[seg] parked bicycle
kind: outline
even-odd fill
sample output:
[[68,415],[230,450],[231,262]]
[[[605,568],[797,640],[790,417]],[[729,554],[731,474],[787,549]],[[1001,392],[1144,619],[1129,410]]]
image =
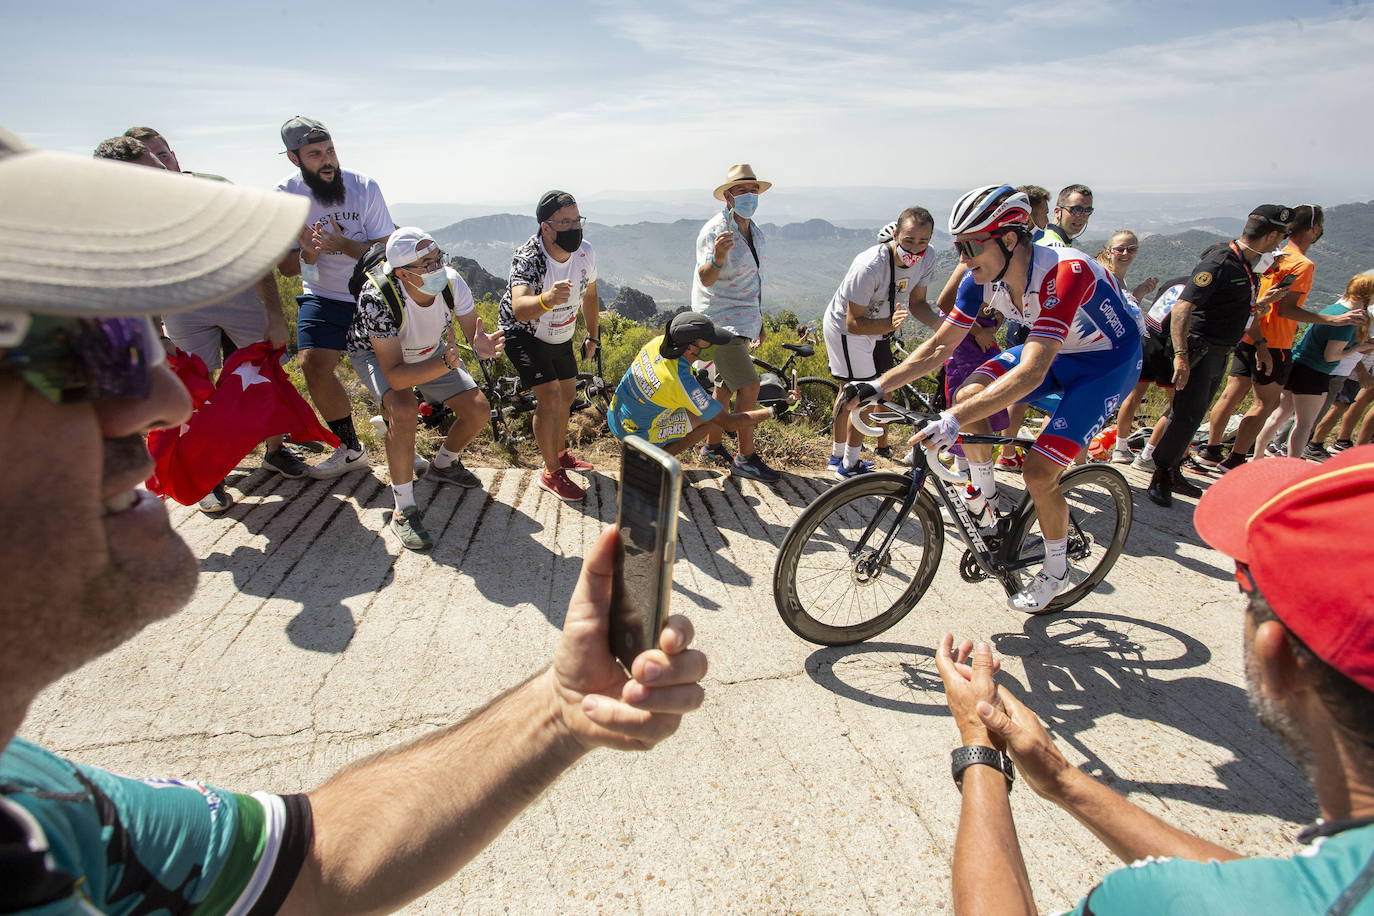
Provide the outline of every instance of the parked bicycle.
[[[494,376],[495,360],[477,360],[481,377],[478,387],[486,397],[490,407],[490,422],[494,443],[510,449],[529,438],[526,426],[517,424],[517,417],[534,412],[537,405],[536,399],[528,388],[524,386],[518,376]],[[577,374],[572,408],[574,412],[590,408],[595,410],[603,423],[608,412],[613,390],[605,381],[601,350],[597,348],[594,358],[595,372],[581,372]]]
[[[1045,556],[1035,506],[1027,492],[1008,513],[998,515],[993,534],[980,533],[963,496],[967,477],[917,447],[910,472],[874,472],[849,479],[825,492],[810,504],[785,535],[775,566],[773,581],[776,606],[785,624],[801,638],[823,645],[847,645],[872,638],[895,625],[912,610],[930,586],[943,552],[945,536],[939,506],[945,507],[965,548],[958,571],[967,583],[995,579],[1009,596],[1025,587]],[[1062,476],[1059,488],[1069,505],[1068,556],[1073,584],[1040,613],[1059,611],[1080,602],[1104,580],[1125,546],[1132,520],[1131,488],[1122,474],[1110,465],[1090,465],[1071,469]],[[870,418],[873,422],[923,425],[934,417],[884,400]],[[963,435],[963,443],[1030,447],[1031,440],[999,435]],[[880,430],[860,425],[865,435],[876,435]]]
[[[839,390],[838,384],[831,379],[812,376],[799,377],[794,365],[798,360],[814,356],[815,348],[810,344],[783,343],[782,347],[791,353],[782,366],[776,366],[756,356],[751,357],[752,361],[760,370],[760,401],[785,399],[788,391],[797,390],[800,395],[799,405],[787,415],[790,421],[816,425],[829,422]],[[714,391],[714,383],[707,368],[699,368],[696,373],[698,380],[709,393]]]

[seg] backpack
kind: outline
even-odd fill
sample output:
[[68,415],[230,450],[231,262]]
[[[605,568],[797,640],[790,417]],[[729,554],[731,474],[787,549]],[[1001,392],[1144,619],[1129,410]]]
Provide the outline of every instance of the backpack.
[[[399,330],[404,322],[403,295],[393,276],[388,275],[385,259],[385,240],[373,244],[355,264],[353,272],[348,282],[348,289],[355,302],[359,299],[364,286],[369,279],[376,285],[388,307],[393,322]],[[444,287],[442,294],[445,303],[451,314],[456,306],[451,282]]]

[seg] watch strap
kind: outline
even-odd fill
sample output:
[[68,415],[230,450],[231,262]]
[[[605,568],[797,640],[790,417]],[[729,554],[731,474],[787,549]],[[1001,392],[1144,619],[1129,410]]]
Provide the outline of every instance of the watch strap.
[[1003,773],[1007,781],[1009,793],[1014,785],[1014,768],[1008,755],[996,749],[984,746],[971,745],[957,748],[951,752],[951,774],[956,786],[962,789],[963,772],[970,766],[981,764],[991,766]]

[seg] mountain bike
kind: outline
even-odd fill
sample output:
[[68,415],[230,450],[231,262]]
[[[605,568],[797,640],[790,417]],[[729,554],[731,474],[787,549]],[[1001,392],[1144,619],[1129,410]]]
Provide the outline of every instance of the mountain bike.
[[[846,645],[867,640],[891,628],[910,612],[930,586],[943,552],[945,536],[939,506],[945,507],[965,548],[958,571],[967,583],[995,579],[1010,596],[1026,586],[1045,557],[1036,510],[1028,492],[1006,514],[998,513],[994,533],[980,534],[962,495],[968,478],[917,447],[910,472],[875,472],[854,477],[824,492],[806,508],[785,536],[775,565],[773,579],[775,604],[785,624],[800,637],[821,645]],[[1132,520],[1131,488],[1122,474],[1110,465],[1086,465],[1066,471],[1059,487],[1069,505],[1068,555],[1072,585],[1039,613],[1058,611],[1080,602],[1104,580],[1125,546]],[[882,424],[897,422],[923,425],[934,417],[882,400],[869,420]],[[1009,436],[967,434],[960,438],[966,444],[1031,446],[1032,441]],[[881,431],[867,426],[856,412],[851,418],[867,436]]]
[[[497,376],[493,374],[495,359],[477,359],[482,381],[477,385],[486,397],[490,407],[490,423],[494,442],[509,449],[529,438],[515,428],[516,417],[530,413],[536,409],[537,400],[529,389],[523,385],[518,376]],[[598,346],[595,352],[595,372],[579,372],[576,377],[572,408],[574,412],[590,408],[596,410],[602,422],[607,415],[613,391],[604,379],[601,350]]]

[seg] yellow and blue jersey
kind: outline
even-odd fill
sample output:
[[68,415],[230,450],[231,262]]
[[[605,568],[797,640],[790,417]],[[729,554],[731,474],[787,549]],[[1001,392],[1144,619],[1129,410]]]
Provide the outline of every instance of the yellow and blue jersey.
[[634,433],[655,444],[664,444],[686,436],[691,429],[691,416],[710,421],[724,409],[696,380],[688,363],[684,359],[663,357],[660,350],[664,339],[661,334],[642,347],[617,387],[608,417],[608,426],[618,439]]

